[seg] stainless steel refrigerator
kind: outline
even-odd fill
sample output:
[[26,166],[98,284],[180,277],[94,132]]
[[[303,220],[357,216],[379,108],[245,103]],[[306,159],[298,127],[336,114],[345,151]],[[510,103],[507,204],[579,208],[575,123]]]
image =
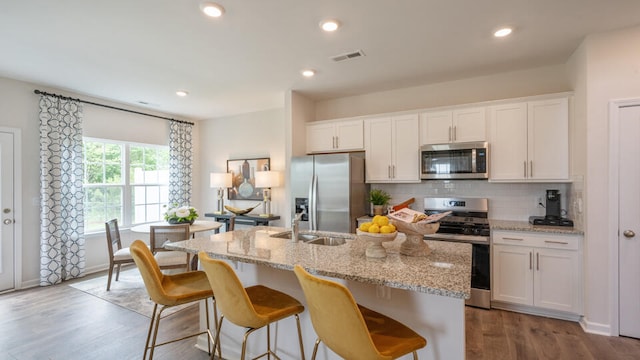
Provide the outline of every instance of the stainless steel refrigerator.
[[300,229],[354,233],[356,228],[357,218],[368,213],[367,200],[369,186],[365,182],[365,168],[364,153],[350,153],[311,155],[299,157],[293,157],[291,165],[291,172],[292,210],[296,213],[304,212],[300,222]]

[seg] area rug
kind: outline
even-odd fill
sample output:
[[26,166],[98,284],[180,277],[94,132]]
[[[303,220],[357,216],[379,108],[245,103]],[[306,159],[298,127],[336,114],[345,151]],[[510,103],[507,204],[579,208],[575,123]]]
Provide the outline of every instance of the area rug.
[[[149,297],[142,279],[137,267],[129,267],[120,272],[119,280],[115,282],[115,270],[113,275],[110,290],[106,292],[106,288],[108,275],[101,276],[69,284],[69,286],[109,302],[140,314],[150,318],[152,316],[154,303]],[[185,306],[170,308],[163,312],[163,317],[189,306]]]

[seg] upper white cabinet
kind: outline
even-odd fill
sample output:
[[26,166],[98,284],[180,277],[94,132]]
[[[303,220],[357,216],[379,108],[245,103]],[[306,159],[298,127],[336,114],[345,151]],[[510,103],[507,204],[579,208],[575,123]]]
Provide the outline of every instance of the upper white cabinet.
[[486,107],[474,107],[472,108],[464,108],[445,111],[429,112],[422,113],[420,117],[420,145],[431,144],[438,144],[456,142],[463,142],[486,141]]
[[569,181],[569,142],[568,127],[569,121],[568,98],[562,98],[489,106],[489,119],[491,156],[490,163],[490,180],[501,181]]
[[355,120],[335,121],[312,123],[306,125],[307,147],[307,153],[347,151],[355,151],[364,149],[363,129],[363,119]]
[[366,179],[367,183],[420,182],[419,165],[419,118],[417,114],[409,115],[395,116],[368,119],[364,120],[364,133],[366,160]]

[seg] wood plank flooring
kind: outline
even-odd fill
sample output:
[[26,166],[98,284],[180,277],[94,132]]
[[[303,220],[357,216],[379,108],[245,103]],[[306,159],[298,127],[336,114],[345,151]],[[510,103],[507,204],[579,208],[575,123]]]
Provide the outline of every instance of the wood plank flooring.
[[640,340],[622,337],[610,337],[585,333],[578,323],[523,314],[493,309],[488,310],[466,307],[466,358],[471,360],[497,360],[506,359],[539,360],[550,359],[621,360],[640,359]]
[[[64,360],[141,359],[149,321],[147,317],[105,301],[64,284],[56,286],[19,291],[0,295],[0,360]],[[640,359],[640,340],[621,337],[608,337],[584,333],[577,323],[527,315],[493,309],[489,310],[466,307],[466,343],[468,360],[533,359],[580,359],[615,360]],[[209,357],[193,346],[195,339],[188,340],[161,347],[157,350],[155,358],[161,360],[188,359],[203,360]],[[198,308],[195,306],[163,321],[162,327],[165,335],[177,332],[191,332],[197,329]]]

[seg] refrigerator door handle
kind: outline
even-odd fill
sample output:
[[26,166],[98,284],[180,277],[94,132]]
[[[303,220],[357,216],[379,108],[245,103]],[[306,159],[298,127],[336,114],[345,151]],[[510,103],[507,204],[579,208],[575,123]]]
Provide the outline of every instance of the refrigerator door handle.
[[317,175],[313,175],[310,191],[310,205],[309,203],[310,211],[309,219],[310,223],[310,230],[317,230],[317,195],[318,197],[317,190]]

